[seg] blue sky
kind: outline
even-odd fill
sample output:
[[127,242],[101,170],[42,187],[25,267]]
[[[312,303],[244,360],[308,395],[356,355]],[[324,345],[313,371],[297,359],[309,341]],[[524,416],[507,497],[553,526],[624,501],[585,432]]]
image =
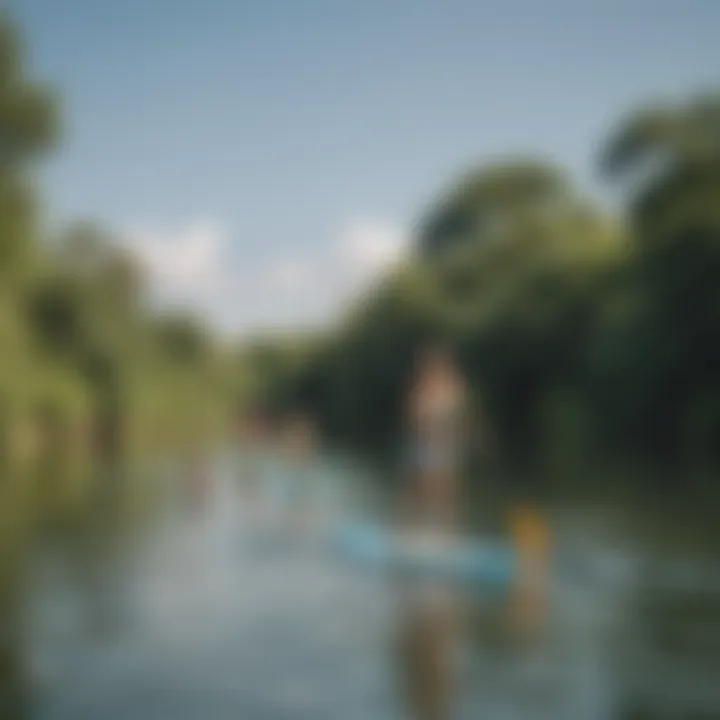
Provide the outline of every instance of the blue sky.
[[33,71],[59,89],[66,131],[63,146],[47,167],[43,181],[53,223],[80,216],[95,216],[122,234],[147,262],[159,295],[198,304],[224,328],[240,330],[313,321],[336,314],[338,305],[362,289],[364,279],[390,261],[428,201],[470,163],[509,152],[541,151],[567,166],[594,193],[593,153],[618,117],[638,104],[720,85],[720,2],[709,0],[497,0],[9,0],[30,45]]

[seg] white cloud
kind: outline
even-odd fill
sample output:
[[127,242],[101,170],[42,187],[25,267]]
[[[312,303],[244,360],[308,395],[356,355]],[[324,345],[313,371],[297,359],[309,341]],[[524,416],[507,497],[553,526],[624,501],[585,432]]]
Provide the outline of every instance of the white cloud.
[[373,219],[360,219],[348,223],[341,229],[329,258],[325,277],[334,305],[342,309],[367,290],[381,276],[405,257],[408,247],[408,235],[401,228],[390,223]]
[[163,291],[173,294],[192,294],[205,289],[217,280],[222,265],[220,256],[225,244],[225,233],[217,223],[209,222],[194,222],[180,229],[168,232],[146,231],[136,231],[128,234],[128,243],[131,250],[135,253],[154,285]]
[[292,298],[294,306],[298,303],[312,302],[315,307],[325,305],[331,308],[339,300],[346,301],[363,289],[370,281],[403,258],[407,248],[407,236],[403,231],[388,223],[365,219],[348,223],[330,244],[312,253],[307,253],[304,257],[286,258],[271,264],[267,271],[259,274],[264,280],[264,289],[272,294],[275,301],[283,293]]
[[367,218],[349,222],[323,247],[274,261],[238,285],[235,307],[237,313],[244,319],[237,324],[244,327],[294,328],[323,325],[334,320],[382,274],[405,257],[409,245],[407,233],[391,223]]
[[360,219],[346,224],[328,244],[312,252],[299,250],[297,254],[238,267],[226,256],[228,237],[221,223],[207,221],[191,222],[174,230],[138,230],[126,234],[128,248],[135,254],[147,274],[153,296],[159,304],[189,307],[197,310],[225,331],[265,328],[294,327],[331,321],[389,267],[402,260],[407,249],[407,234],[390,223],[372,219]]
[[379,272],[402,259],[407,249],[407,235],[399,228],[386,223],[365,219],[350,223],[345,227],[340,236],[339,248],[341,259],[347,263],[352,272],[362,274]]

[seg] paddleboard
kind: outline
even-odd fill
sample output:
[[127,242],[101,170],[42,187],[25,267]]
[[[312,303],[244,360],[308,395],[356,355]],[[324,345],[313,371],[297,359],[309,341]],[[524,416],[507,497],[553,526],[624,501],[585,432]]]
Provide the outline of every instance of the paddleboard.
[[451,580],[477,585],[505,587],[511,584],[516,572],[516,561],[515,554],[511,547],[498,541],[463,538],[449,540],[418,533],[403,533],[395,532],[378,525],[360,523],[343,527],[336,531],[333,538],[333,547],[339,556],[362,566],[373,568],[382,568],[403,573],[441,577]]

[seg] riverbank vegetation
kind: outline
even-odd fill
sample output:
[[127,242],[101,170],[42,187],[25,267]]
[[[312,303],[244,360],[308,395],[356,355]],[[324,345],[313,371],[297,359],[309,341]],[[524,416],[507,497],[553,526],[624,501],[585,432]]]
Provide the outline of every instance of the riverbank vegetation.
[[720,100],[714,96],[678,98],[676,104],[638,109],[611,128],[593,162],[605,187],[618,201],[611,210],[581,190],[567,172],[545,156],[514,156],[470,167],[451,183],[432,208],[420,212],[413,245],[404,261],[391,269],[331,327],[311,337],[279,337],[228,349],[197,318],[152,310],[141,267],[103,225],[83,220],[57,232],[46,227],[36,164],[60,142],[58,99],[28,74],[25,51],[11,22],[0,23],[0,338],[0,461],[5,475],[30,472],[56,477],[87,475],[91,467],[179,449],[190,453],[226,434],[237,412],[253,408],[270,412],[311,411],[331,443],[382,453],[399,447],[399,407],[417,345],[427,338],[444,337],[455,349],[493,432],[493,457],[513,476],[578,478],[578,468],[614,467],[682,470],[711,474],[720,456]]
[[720,97],[681,97],[676,104],[641,109],[621,120],[599,146],[603,149],[594,160],[606,188],[621,200],[613,211],[581,193],[567,172],[540,156],[515,157],[475,167],[463,174],[422,218],[409,258],[386,276],[323,340],[308,360],[294,367],[274,402],[309,407],[338,442],[387,449],[397,445],[400,434],[398,410],[416,347],[426,338],[443,337],[454,346],[493,430],[494,456],[510,476],[577,480],[624,467],[626,478],[696,476],[710,483],[720,452]]
[[28,71],[26,50],[15,27],[5,16],[0,23],[0,322],[0,470],[3,493],[17,495],[16,483],[28,493],[34,485],[26,480],[34,476],[42,486],[37,494],[52,504],[67,505],[86,495],[87,484],[100,466],[117,468],[138,458],[163,453],[191,453],[201,445],[215,442],[228,425],[232,382],[227,354],[201,321],[186,314],[161,312],[150,305],[146,279],[138,262],[100,222],[82,220],[60,229],[49,228],[44,212],[45,200],[38,183],[41,162],[62,140],[59,103],[53,91],[35,80]]

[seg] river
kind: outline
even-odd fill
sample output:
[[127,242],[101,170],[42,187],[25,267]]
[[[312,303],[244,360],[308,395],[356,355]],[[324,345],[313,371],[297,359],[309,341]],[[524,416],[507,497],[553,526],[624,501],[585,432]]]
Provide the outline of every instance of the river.
[[[2,680],[5,717],[47,720],[182,720],[186,718],[261,720],[379,720],[405,717],[395,678],[393,635],[397,608],[387,578],[339,563],[321,544],[284,542],[258,531],[238,489],[239,466],[230,454],[217,456],[202,483],[190,483],[184,469],[165,469],[144,479],[150,498],[136,503],[107,499],[77,521],[34,539],[22,560],[17,590],[5,604]],[[549,508],[556,548],[548,623],[543,641],[531,649],[519,647],[504,625],[504,599],[480,594],[467,601],[467,641],[458,658],[457,718],[582,720],[720,717],[720,581],[714,533],[691,521],[683,525],[679,515],[694,517],[685,507],[674,514],[651,503],[604,501],[558,503]],[[333,463],[323,469],[325,478],[342,490],[332,512],[378,512],[373,479]]]

